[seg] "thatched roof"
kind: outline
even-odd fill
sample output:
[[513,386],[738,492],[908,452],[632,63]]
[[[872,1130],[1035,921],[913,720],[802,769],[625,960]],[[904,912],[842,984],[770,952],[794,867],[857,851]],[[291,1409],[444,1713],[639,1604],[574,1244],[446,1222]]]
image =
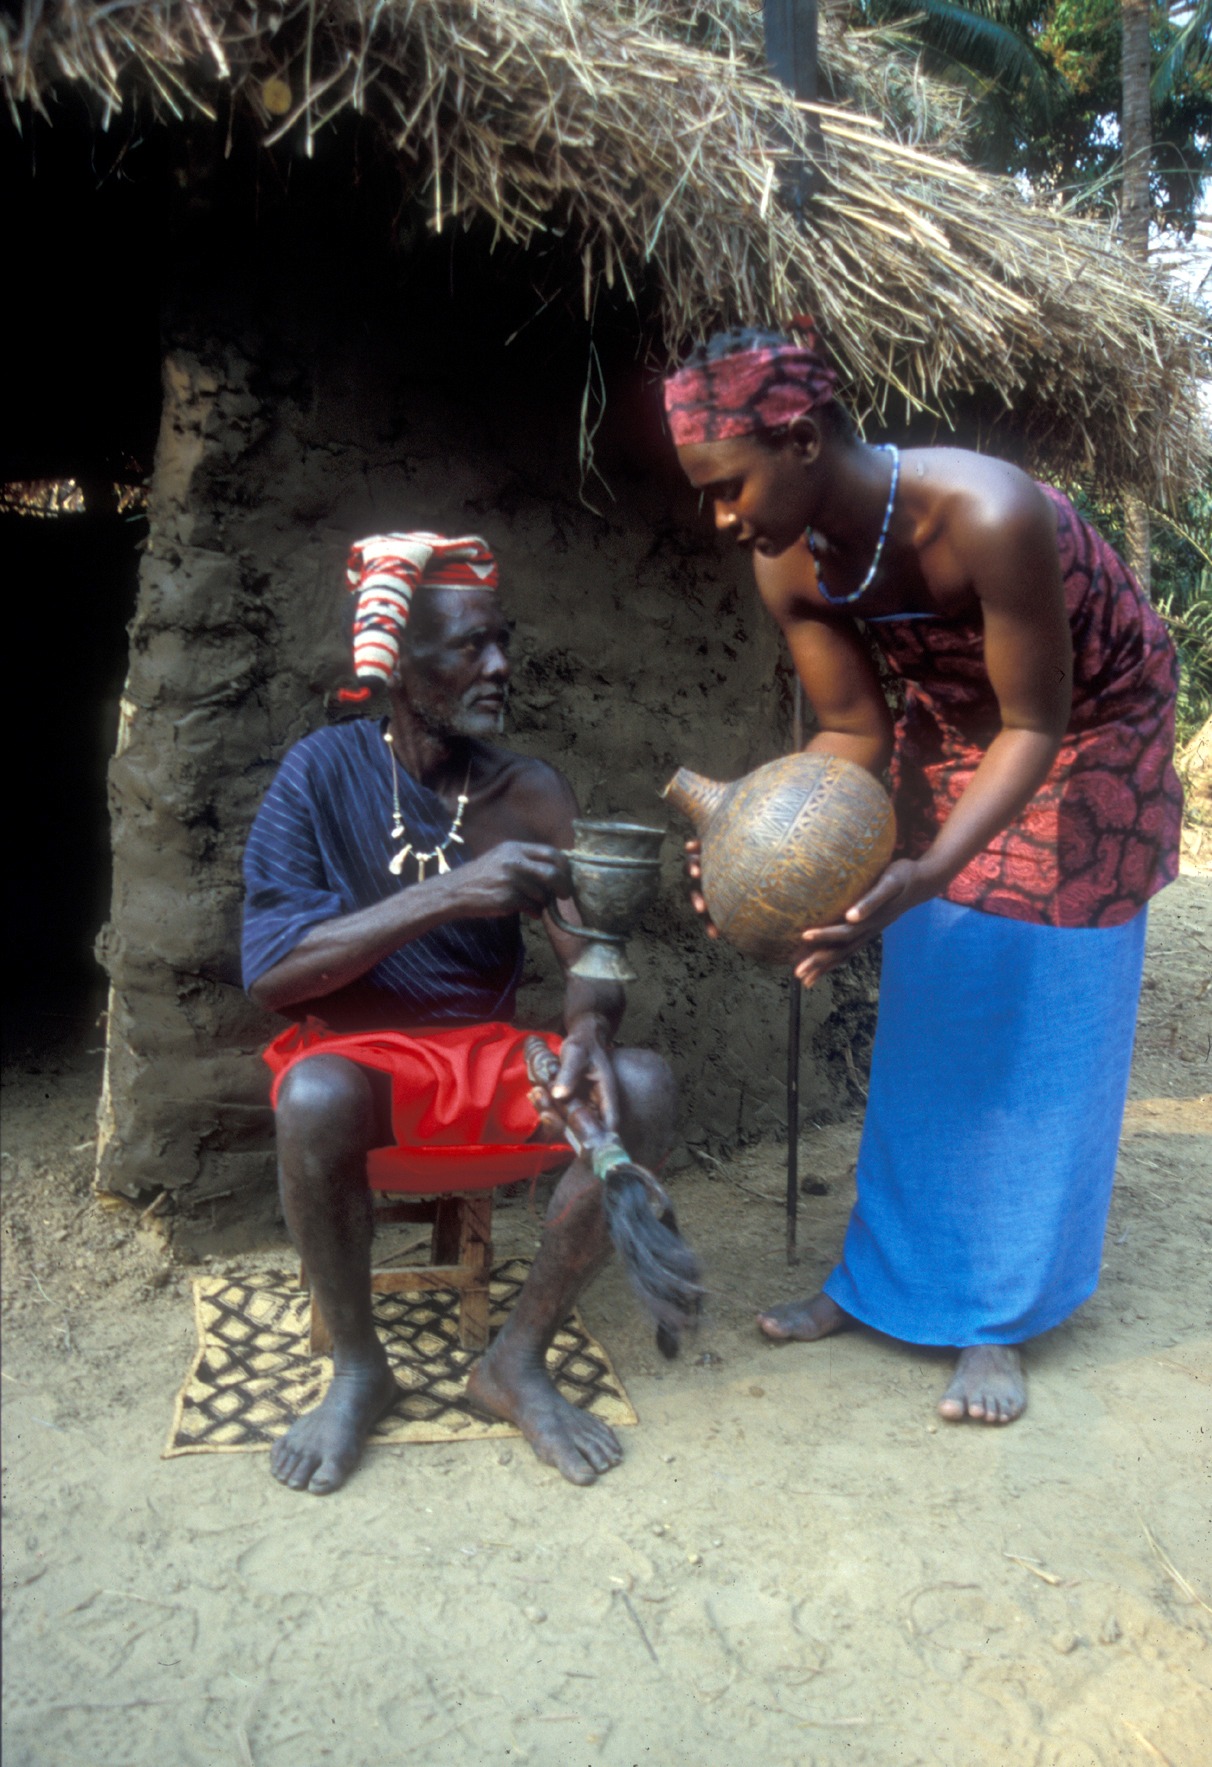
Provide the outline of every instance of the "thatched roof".
[[[1193,483],[1210,447],[1194,393],[1210,342],[1199,318],[1158,277],[1127,261],[1102,227],[1032,203],[1011,181],[987,176],[925,144],[954,134],[960,121],[900,57],[858,36],[827,28],[821,54],[833,93],[846,101],[800,106],[757,69],[746,11],[733,0],[291,0],[219,4],[212,0],[28,0],[20,25],[0,20],[0,71],[14,116],[74,84],[99,98],[103,116],[147,102],[165,119],[251,111],[268,143],[295,134],[311,147],[330,119],[350,108],[371,117],[426,191],[434,228],[486,218],[501,237],[526,244],[555,229],[579,243],[587,311],[599,281],[654,287],[669,351],[721,321],[777,323],[806,308],[815,313],[861,412],[897,420],[904,410],[947,411],[950,399],[980,388],[1001,396],[1041,466],[1167,503]],[[797,158],[814,165],[815,193],[803,225],[779,191]]]

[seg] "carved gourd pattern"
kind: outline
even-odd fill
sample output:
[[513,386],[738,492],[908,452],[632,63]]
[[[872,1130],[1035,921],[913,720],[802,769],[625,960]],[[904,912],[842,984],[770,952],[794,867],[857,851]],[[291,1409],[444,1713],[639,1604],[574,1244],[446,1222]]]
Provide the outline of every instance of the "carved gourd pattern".
[[877,781],[865,770],[838,757],[800,754],[774,761],[726,788],[681,769],[665,795],[691,819],[702,841],[702,888],[710,916],[723,937],[746,955],[770,964],[790,964],[805,953],[799,936],[806,928],[835,923],[882,872],[894,848],[896,829],[891,803]]

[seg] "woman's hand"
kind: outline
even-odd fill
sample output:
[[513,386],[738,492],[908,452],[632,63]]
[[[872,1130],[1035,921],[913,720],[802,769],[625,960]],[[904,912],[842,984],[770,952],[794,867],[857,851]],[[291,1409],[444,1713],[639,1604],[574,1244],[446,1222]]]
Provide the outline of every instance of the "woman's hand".
[[888,866],[870,890],[848,910],[843,923],[808,930],[801,936],[809,952],[795,967],[795,973],[805,987],[810,987],[825,974],[842,963],[907,910],[929,899],[937,892],[919,861],[897,860]]
[[706,902],[699,885],[702,873],[701,858],[701,842],[695,838],[685,841],[685,850],[687,857],[685,866],[686,874],[691,882],[690,902],[695,911],[703,918],[705,930],[709,938],[716,939],[720,936],[708,913]]

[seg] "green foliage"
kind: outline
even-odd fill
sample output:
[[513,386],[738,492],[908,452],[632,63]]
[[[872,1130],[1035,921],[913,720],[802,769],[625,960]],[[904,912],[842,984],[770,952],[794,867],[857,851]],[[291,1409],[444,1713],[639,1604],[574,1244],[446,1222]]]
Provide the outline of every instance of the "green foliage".
[[[1084,210],[1111,210],[1119,192],[1122,24],[1120,0],[976,0],[966,7],[947,0],[854,0],[858,13],[869,23],[900,21],[902,30],[920,45],[927,72],[962,83],[973,98],[971,156],[989,169],[1028,177],[1038,190],[1062,193]],[[1153,15],[1153,150],[1151,183],[1155,226],[1189,238],[1194,228],[1202,181],[1212,174],[1212,0],[1198,0],[1193,8],[1156,6]]]
[[1178,741],[1186,742],[1212,713],[1212,486],[1187,503],[1184,522],[1177,522],[1159,512],[1154,512],[1153,566],[1154,577],[1153,600],[1169,627],[1179,653],[1182,672],[1178,705]]
[[987,83],[995,90],[1013,95],[1034,113],[1046,116],[1064,95],[1063,83],[1034,40],[1034,15],[1039,8],[1022,0],[990,0],[975,6],[961,6],[950,0],[916,0],[904,9],[913,15],[917,34],[939,62],[948,65],[954,74]]
[[[1188,741],[1212,713],[1212,474],[1202,488],[1186,502],[1177,518],[1152,510],[1152,602],[1167,624],[1179,654],[1181,674],[1177,711],[1178,744]],[[1122,552],[1124,540],[1122,511],[1119,504],[1095,501],[1079,487],[1064,487],[1077,509]]]
[[[1035,143],[1023,168],[1041,184],[1073,193],[1085,207],[1109,209],[1117,198],[1120,145],[1118,119],[1122,101],[1122,17],[1120,0],[1050,0],[1040,32],[1040,46],[1062,73],[1073,97],[1052,128]],[[1190,238],[1199,208],[1201,183],[1212,171],[1212,74],[1206,37],[1210,0],[1201,0],[1189,23],[1203,19],[1203,32],[1173,23],[1166,7],[1154,6],[1152,18],[1153,72],[1151,87],[1153,140],[1151,185],[1154,226]]]
[[1199,0],[1167,45],[1163,45],[1151,81],[1151,102],[1155,109],[1168,103],[1185,79],[1207,96],[1212,87],[1212,0]]

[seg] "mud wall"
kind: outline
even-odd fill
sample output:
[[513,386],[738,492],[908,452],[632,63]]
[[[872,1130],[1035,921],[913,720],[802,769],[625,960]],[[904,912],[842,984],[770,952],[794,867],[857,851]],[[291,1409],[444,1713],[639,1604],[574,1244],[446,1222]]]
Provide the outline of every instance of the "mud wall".
[[[263,251],[255,268],[231,263],[179,283],[165,339],[163,414],[118,750],[109,771],[115,866],[112,916],[98,947],[112,979],[98,1184],[134,1195],[166,1188],[183,1207],[218,1198],[243,1210],[270,1194],[272,1160],[266,1078],[256,1052],[276,1027],[239,990],[240,857],[248,825],[286,747],[326,718],[326,697],[347,664],[340,632],[345,548],[359,533],[416,526],[483,533],[499,555],[506,604],[518,627],[509,742],[563,767],[588,814],[665,815],[655,792],[682,762],[722,778],[736,775],[786,748],[786,678],[775,633],[756,606],[747,562],[720,549],[660,443],[651,391],[625,355],[606,365],[606,418],[597,441],[614,500],[597,484],[598,515],[582,502],[575,457],[584,342],[564,321],[513,352],[466,331],[466,315],[494,310],[494,287],[461,265],[458,299],[435,293],[424,269],[388,290],[353,284],[332,261],[319,269],[296,233],[290,251]],[[668,846],[667,890],[634,954],[643,979],[631,990],[626,1037],[667,1051],[682,1083],[686,1138],[707,1148],[784,1130],[786,984],[703,939],[679,884],[680,826]],[[809,1114],[830,1114],[849,1083],[827,984],[805,1006],[804,1100]],[[521,1011],[529,1023],[559,1014],[559,982],[541,935],[532,938]],[[845,983],[865,1013],[866,981]]]

